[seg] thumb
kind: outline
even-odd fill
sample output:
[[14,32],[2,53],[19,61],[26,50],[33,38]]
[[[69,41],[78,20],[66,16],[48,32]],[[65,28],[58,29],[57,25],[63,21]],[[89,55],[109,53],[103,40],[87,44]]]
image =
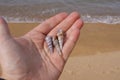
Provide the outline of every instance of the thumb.
[[1,17],[0,18],[0,40],[3,39],[10,37],[10,33],[7,22]]

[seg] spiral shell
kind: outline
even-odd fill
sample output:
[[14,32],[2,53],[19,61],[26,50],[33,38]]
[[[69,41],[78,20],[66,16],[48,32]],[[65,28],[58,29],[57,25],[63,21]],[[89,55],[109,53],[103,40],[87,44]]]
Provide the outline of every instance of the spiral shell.
[[47,36],[45,39],[48,46],[48,48],[51,54],[52,52],[53,54],[53,46],[52,37],[51,36]]
[[61,51],[63,47],[63,44],[64,40],[63,42],[64,37],[63,30],[61,29],[59,29],[57,35],[59,43],[59,44]]
[[56,37],[53,37],[52,41],[53,39],[53,43],[55,47],[58,52],[59,55],[63,54],[62,53],[60,48],[59,43]]

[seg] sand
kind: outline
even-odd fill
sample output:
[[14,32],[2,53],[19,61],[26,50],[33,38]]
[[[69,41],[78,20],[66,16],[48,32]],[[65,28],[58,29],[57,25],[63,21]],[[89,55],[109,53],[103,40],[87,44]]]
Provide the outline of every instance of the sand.
[[120,51],[118,52],[113,52],[109,53],[99,54],[88,56],[82,56],[70,57],[61,76],[59,80],[120,80],[120,60],[119,62],[120,58]]
[[[113,24],[115,25],[109,24],[104,24],[98,23],[94,24],[88,23],[87,25],[86,23],[81,31],[81,35],[69,59],[59,80],[120,80],[120,59],[120,24]],[[12,35],[16,37],[24,35],[26,33],[39,24],[37,23],[9,23],[10,28]]]

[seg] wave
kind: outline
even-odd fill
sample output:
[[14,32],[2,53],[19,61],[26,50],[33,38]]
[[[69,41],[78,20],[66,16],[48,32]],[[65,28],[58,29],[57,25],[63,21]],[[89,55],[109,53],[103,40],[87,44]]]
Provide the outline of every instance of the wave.
[[44,21],[46,19],[40,19],[40,20],[35,18],[31,18],[33,19],[26,17],[22,18],[24,17],[16,17],[18,18],[11,17],[1,16],[9,23],[40,23]]
[[[94,16],[86,15],[82,15],[82,17],[81,17],[84,22],[87,23],[99,23],[112,24],[120,24],[120,16],[108,16],[110,15],[106,16]],[[21,17],[13,18],[15,17],[8,17],[4,16],[2,17],[6,19],[5,20],[9,23],[40,23],[44,21],[46,19],[42,19],[40,18],[41,19],[35,18]]]
[[120,24],[120,16],[109,16],[111,15],[103,16],[95,16],[85,15],[83,16],[82,17],[83,21],[85,21],[87,23],[100,23],[113,24]]

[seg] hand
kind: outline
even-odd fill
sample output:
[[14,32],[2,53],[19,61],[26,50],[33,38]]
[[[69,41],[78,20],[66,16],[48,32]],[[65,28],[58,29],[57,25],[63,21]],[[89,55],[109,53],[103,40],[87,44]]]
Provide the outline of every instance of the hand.
[[[80,30],[83,24],[82,19],[81,21],[79,14],[76,12],[74,12],[69,15],[66,14],[68,13],[61,13],[56,15],[45,21],[29,32],[23,36],[18,38],[13,38],[10,33],[7,24],[3,18],[0,19],[0,62],[2,70],[2,77],[8,80],[58,80],[59,77],[70,54],[75,45],[75,44],[78,39],[80,32]],[[45,38],[47,35],[54,36],[56,35],[58,29],[62,29],[65,33],[66,34],[65,39],[66,40],[64,44],[62,52],[63,55],[62,56],[58,55],[56,49],[51,55],[50,53],[46,51],[47,46],[46,43]]]

